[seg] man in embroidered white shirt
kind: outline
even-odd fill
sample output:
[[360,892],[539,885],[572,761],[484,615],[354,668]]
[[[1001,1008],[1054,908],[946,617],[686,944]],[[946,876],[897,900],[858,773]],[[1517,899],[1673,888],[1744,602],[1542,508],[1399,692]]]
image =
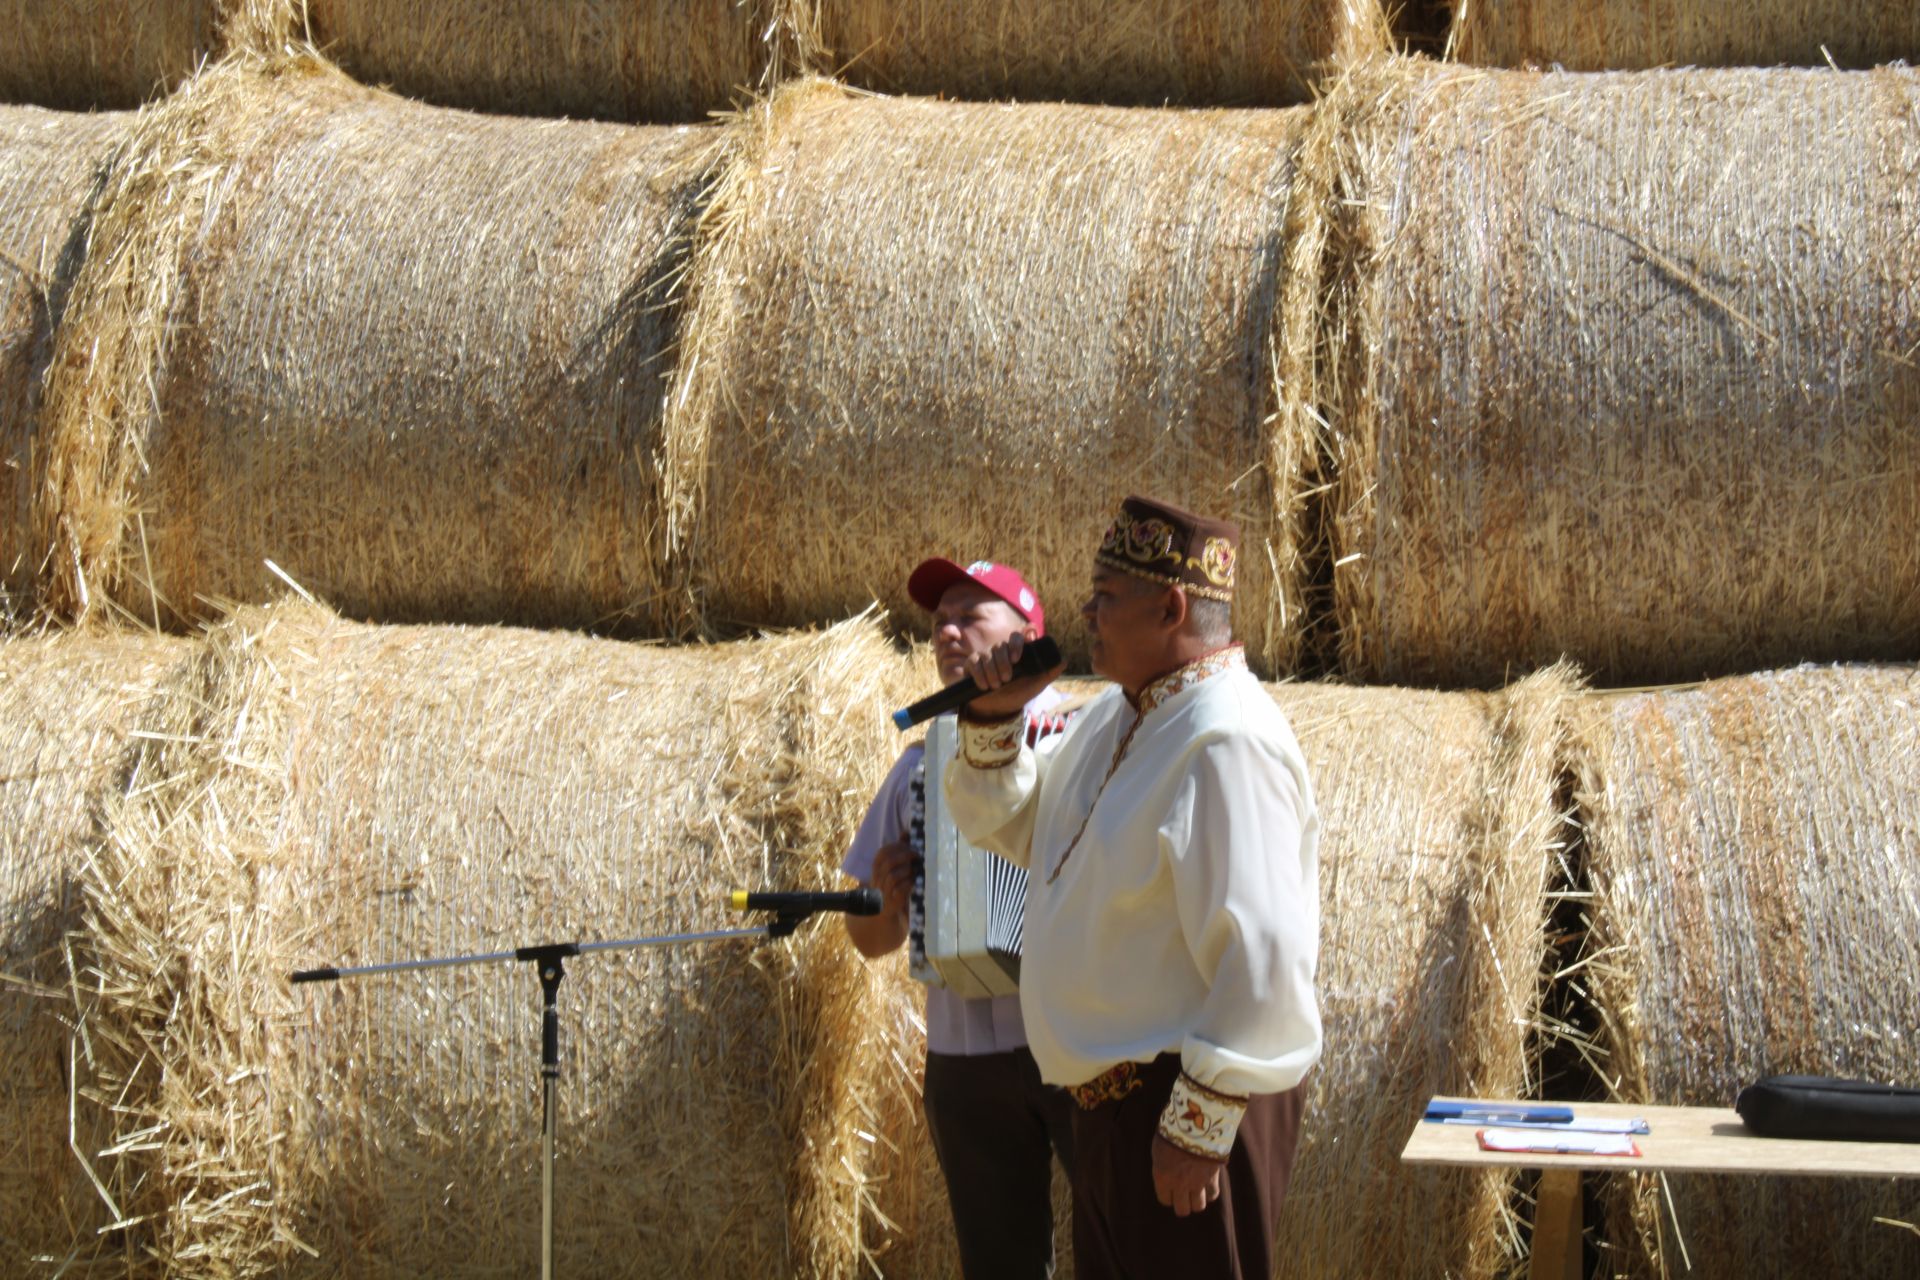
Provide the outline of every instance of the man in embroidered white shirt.
[[962,753],[944,780],[953,815],[968,839],[1031,869],[1020,997],[1031,1048],[1043,1078],[1075,1095],[1074,1252],[1080,1279],[1182,1275],[1272,1277],[1274,1236],[1298,1137],[1303,1077],[1320,1055],[1321,1031],[1313,983],[1318,950],[1317,815],[1303,759],[1288,723],[1230,642],[1229,613],[1238,537],[1234,526],[1139,497],[1127,498],[1096,554],[1092,597],[1082,609],[1092,635],[1093,667],[1117,685],[1087,706],[1053,753],[1034,753],[1010,719],[1055,676],[1010,679],[1023,642],[1013,638],[968,665],[984,693],[962,719]]

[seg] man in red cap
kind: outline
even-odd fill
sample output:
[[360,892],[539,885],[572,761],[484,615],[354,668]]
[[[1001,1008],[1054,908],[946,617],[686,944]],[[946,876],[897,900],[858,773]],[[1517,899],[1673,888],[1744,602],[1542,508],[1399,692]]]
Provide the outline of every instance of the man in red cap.
[[[967,999],[941,986],[927,987],[927,1051],[923,1103],[938,1160],[946,1180],[963,1273],[972,1280],[1041,1279],[1052,1272],[1051,1162],[1054,1151],[1071,1173],[1072,1104],[1063,1091],[1043,1084],[1026,1041],[1018,995]],[[910,935],[916,881],[926,846],[925,757],[921,743],[904,752],[879,790],[843,863],[845,873],[883,892],[884,907],[877,917],[843,916],[853,943],[866,957],[877,958],[901,948]],[[908,595],[933,616],[933,646],[942,685],[967,678],[968,662],[1014,637],[1029,641],[1045,633],[1045,613],[1039,597],[1016,570],[981,560],[964,567],[936,557],[919,564],[908,580]],[[1048,687],[1023,708],[1025,738],[1035,742],[1064,728],[1059,692]]]
[[969,669],[986,692],[961,714],[961,752],[943,781],[957,824],[970,840],[1030,869],[1020,996],[1041,1076],[1075,1097],[1074,1256],[1079,1280],[1189,1276],[1271,1278],[1276,1230],[1299,1133],[1303,1077],[1320,1056],[1321,1030],[1314,985],[1318,946],[1317,813],[1303,758],[1285,717],[1249,671],[1229,629],[1239,536],[1236,527],[1149,499],[1128,497],[1094,556],[1093,593],[1085,607],[1094,669],[1116,683],[1087,706],[1054,751],[1034,752],[1017,733],[1019,712],[1053,677],[1011,678],[1025,638],[1013,635]]

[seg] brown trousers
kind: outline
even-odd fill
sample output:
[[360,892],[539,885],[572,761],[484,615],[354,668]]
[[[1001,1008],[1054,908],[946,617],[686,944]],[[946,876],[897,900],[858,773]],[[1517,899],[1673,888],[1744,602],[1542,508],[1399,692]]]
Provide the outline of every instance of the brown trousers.
[[1178,1055],[1165,1054],[1142,1069],[1143,1086],[1121,1100],[1076,1112],[1073,1242],[1076,1280],[1147,1280],[1224,1277],[1269,1280],[1276,1274],[1275,1236],[1299,1135],[1303,1089],[1251,1098],[1227,1163],[1224,1194],[1200,1213],[1181,1217],[1157,1201],[1152,1178],[1151,1141],[1181,1065]]

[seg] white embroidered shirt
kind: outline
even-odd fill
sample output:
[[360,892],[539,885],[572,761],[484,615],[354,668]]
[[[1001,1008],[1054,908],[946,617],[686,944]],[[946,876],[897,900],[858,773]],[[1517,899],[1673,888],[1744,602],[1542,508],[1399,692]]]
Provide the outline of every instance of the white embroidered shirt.
[[1161,1122],[1161,1135],[1189,1149],[1224,1159],[1248,1095],[1292,1089],[1320,1055],[1321,1029],[1313,984],[1318,950],[1317,817],[1303,758],[1288,722],[1234,647],[1208,656],[1143,689],[1138,715],[1116,686],[1093,700],[1052,750],[1033,751],[1015,730],[963,722],[963,750],[945,779],[951,810],[967,838],[1031,869],[1020,997],[1028,1038],[1044,1080],[1065,1086],[1083,1084],[1124,1061],[1149,1062],[1163,1052],[1179,1052],[1184,1070]]

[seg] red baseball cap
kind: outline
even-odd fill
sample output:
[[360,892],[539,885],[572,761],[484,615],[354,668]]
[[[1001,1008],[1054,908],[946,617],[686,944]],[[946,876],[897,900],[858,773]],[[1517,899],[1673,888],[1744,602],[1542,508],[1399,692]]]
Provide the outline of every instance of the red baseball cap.
[[907,584],[908,594],[915,603],[931,613],[936,610],[942,597],[955,583],[973,581],[1008,604],[1034,627],[1039,634],[1045,635],[1044,609],[1037,594],[1019,573],[1010,567],[987,561],[976,561],[964,567],[948,559],[936,557],[923,561],[912,571]]

